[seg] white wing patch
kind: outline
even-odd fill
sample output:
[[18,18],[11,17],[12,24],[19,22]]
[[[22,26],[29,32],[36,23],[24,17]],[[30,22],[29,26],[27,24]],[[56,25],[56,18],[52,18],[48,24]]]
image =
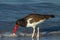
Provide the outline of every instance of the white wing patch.
[[41,20],[37,22],[30,23],[30,19],[31,20],[34,18],[29,18],[27,21],[27,25],[25,26],[30,27],[34,27],[40,23],[41,23],[45,21],[45,19],[43,20]]
[[34,19],[32,18],[31,18],[27,20],[27,23],[30,23],[30,20]]

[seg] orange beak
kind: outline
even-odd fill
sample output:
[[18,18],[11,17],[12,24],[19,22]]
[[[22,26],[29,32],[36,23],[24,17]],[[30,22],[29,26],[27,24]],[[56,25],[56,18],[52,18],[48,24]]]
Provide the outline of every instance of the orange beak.
[[18,24],[16,24],[13,30],[13,34],[15,34],[18,28]]

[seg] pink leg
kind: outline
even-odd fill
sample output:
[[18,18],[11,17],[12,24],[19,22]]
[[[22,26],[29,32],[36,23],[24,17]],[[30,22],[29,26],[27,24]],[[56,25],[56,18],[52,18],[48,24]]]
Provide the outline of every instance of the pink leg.
[[37,27],[37,40],[39,40],[39,27]]
[[32,38],[34,38],[35,28],[33,28]]

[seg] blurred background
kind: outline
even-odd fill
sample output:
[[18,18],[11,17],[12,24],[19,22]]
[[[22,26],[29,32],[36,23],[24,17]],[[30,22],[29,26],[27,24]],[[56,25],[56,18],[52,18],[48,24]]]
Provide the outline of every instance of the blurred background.
[[4,3],[13,4],[18,4],[22,3],[20,4],[25,3],[29,3],[27,2],[31,3],[29,2],[34,3],[38,3],[45,2],[56,3],[60,3],[60,0],[0,0],[0,3]]

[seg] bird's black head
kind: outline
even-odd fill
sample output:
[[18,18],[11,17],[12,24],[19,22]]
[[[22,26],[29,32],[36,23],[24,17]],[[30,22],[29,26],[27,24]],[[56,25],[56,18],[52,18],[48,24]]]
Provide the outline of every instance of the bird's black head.
[[23,22],[22,21],[21,19],[20,19],[16,21],[16,25],[17,23],[20,27],[21,26]]
[[17,19],[16,24],[20,25],[20,21],[18,20]]

